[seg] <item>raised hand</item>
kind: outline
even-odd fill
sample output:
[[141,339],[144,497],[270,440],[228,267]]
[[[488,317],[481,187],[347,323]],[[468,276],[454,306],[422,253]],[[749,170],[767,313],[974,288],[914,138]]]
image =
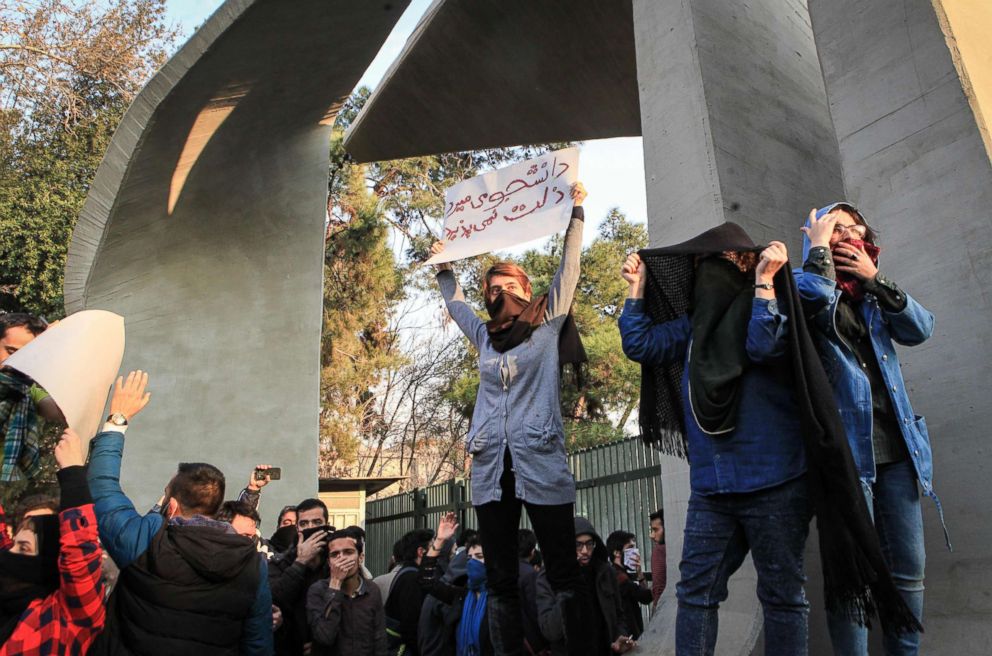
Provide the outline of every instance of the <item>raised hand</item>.
[[266,474],[263,479],[257,480],[255,477],[255,470],[267,470],[271,468],[271,465],[263,464],[259,464],[253,469],[250,475],[247,487],[250,491],[257,492],[271,481],[270,475]]
[[126,379],[119,377],[116,381],[111,399],[110,408],[110,414],[122,414],[129,421],[136,415],[149,403],[150,393],[145,392],[148,381],[148,373],[137,370],[129,373]]
[[439,540],[446,541],[453,537],[459,525],[454,512],[447,512],[440,520],[437,528],[435,541]]
[[630,285],[631,290],[644,284],[645,267],[640,255],[636,253],[631,253],[620,268],[620,276]]
[[[445,242],[440,240],[433,243],[430,249],[430,257],[441,254],[444,251],[446,244]],[[436,271],[452,270],[452,267],[450,263],[435,264]]]
[[786,246],[781,242],[777,241],[773,241],[760,253],[760,259],[755,271],[756,282],[760,284],[768,283],[772,283],[774,276],[784,265],[788,263],[788,256]]
[[812,247],[816,247],[820,246],[829,247],[835,224],[838,219],[838,214],[831,212],[818,219],[816,217],[817,209],[813,208],[810,212],[809,217],[809,226],[804,226],[800,229],[806,234],[810,241]]
[[73,466],[82,466],[85,462],[85,456],[83,451],[82,442],[78,434],[72,428],[66,428],[63,432],[54,450],[55,458],[60,470]]
[[311,569],[315,569],[319,566],[322,555],[327,548],[326,539],[326,533],[319,531],[300,543],[297,549],[297,560]]
[[588,193],[581,181],[578,181],[571,186],[570,195],[574,202],[574,206],[581,206],[588,195]]

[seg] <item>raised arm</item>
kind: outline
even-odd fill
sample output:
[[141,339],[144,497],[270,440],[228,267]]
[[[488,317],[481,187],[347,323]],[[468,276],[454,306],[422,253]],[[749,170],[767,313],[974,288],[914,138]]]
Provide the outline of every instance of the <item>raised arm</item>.
[[459,328],[474,346],[478,349],[486,337],[486,325],[475,313],[465,299],[464,294],[451,268],[438,271],[437,280],[449,314]]
[[755,273],[755,297],[752,303],[752,314],[749,322],[746,343],[746,351],[752,362],[761,363],[783,355],[787,347],[787,326],[786,317],[779,312],[774,287],[774,277],[780,269],[788,264],[788,252],[783,242],[773,241],[762,251]]
[[60,586],[56,598],[64,616],[83,631],[80,642],[83,646],[102,629],[105,620],[104,589],[101,581],[102,569],[102,552],[99,545],[96,519],[86,480],[83,451],[79,435],[67,428],[55,449],[55,456],[60,469],[57,474],[60,487],[60,552],[59,556]]
[[[87,476],[89,486],[94,502],[102,544],[118,566],[123,569],[145,551],[164,521],[163,515],[156,513],[140,516],[120,486],[120,472],[127,424],[119,426],[108,422],[103,431],[91,440],[91,453]],[[131,419],[147,405],[150,396],[144,392],[149,377],[139,371],[130,373],[126,381],[118,378],[111,401],[111,416],[121,415],[127,420]]]
[[565,234],[561,262],[549,289],[545,321],[551,321],[559,317],[564,317],[570,310],[580,273],[580,260],[584,222],[584,212],[582,205],[588,193],[580,181],[572,187],[571,193],[574,203],[572,217]]
[[458,526],[457,520],[454,512],[447,512],[440,520],[433,539],[420,564],[417,581],[423,591],[448,604],[454,604],[465,597],[466,588],[446,583],[440,579],[444,573],[438,565],[437,561],[443,552],[448,541],[454,536]]
[[622,341],[622,348],[626,356],[633,361],[649,365],[659,365],[684,360],[691,335],[691,323],[686,315],[665,323],[655,323],[645,311],[643,297],[646,278],[646,271],[644,263],[636,253],[631,253],[621,268],[621,275],[629,285],[629,295],[618,323]]

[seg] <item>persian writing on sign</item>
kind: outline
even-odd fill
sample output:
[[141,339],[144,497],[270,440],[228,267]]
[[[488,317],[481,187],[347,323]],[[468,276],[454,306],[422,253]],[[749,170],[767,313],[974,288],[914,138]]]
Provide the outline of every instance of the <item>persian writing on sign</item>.
[[434,264],[453,261],[517,245],[562,231],[568,226],[573,204],[569,189],[578,178],[578,148],[570,148],[549,153],[537,158],[464,181],[448,189],[446,193],[442,240],[446,243],[445,251],[426,262]]

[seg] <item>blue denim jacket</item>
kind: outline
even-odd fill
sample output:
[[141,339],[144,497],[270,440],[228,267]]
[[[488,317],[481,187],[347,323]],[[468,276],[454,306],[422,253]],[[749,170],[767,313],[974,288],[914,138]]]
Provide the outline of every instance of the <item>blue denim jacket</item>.
[[772,487],[796,478],[805,472],[805,450],[801,435],[797,405],[791,388],[782,384],[764,364],[786,353],[787,317],[779,313],[776,301],[754,298],[745,349],[753,363],[741,378],[741,400],[735,430],[727,434],[711,435],[704,433],[694,418],[688,396],[688,363],[691,339],[691,323],[687,315],[662,324],[656,323],[645,313],[643,299],[627,299],[619,321],[623,350],[630,359],[643,364],[661,365],[682,358],[686,361],[681,386],[692,492],[703,495],[750,492]]
[[[854,353],[837,331],[835,320],[841,293],[834,280],[798,269],[794,273],[801,299],[823,364],[831,383],[859,475],[864,485],[874,483],[876,475],[872,439],[872,401],[870,384]],[[884,310],[872,294],[866,294],[858,309],[869,331],[871,342],[905,442],[923,492],[935,502],[943,526],[943,511],[933,486],[933,468],[931,448],[925,418],[914,413],[893,342],[906,346],[916,346],[932,336],[934,316],[908,294],[906,308],[895,313]],[[808,238],[804,237],[803,262],[808,257],[810,246]]]
[[[146,551],[165,521],[163,516],[156,511],[141,516],[121,488],[120,475],[125,435],[118,431],[103,431],[91,440],[87,477],[97,517],[99,534],[103,547],[122,571]],[[273,653],[271,594],[268,582],[268,568],[265,558],[259,558],[260,582],[251,614],[245,621],[241,641],[241,654],[265,656]]]

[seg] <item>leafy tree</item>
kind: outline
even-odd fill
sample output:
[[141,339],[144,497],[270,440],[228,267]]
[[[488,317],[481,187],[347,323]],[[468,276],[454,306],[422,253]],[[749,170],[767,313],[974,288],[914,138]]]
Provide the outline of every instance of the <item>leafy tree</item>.
[[176,35],[176,29],[164,22],[165,0],[114,0],[98,3],[75,0],[0,1],[0,235],[0,308],[24,309],[53,318],[62,317],[62,280],[66,254],[73,227],[91,182],[116,127],[130,101],[153,70],[164,61],[165,51]]

